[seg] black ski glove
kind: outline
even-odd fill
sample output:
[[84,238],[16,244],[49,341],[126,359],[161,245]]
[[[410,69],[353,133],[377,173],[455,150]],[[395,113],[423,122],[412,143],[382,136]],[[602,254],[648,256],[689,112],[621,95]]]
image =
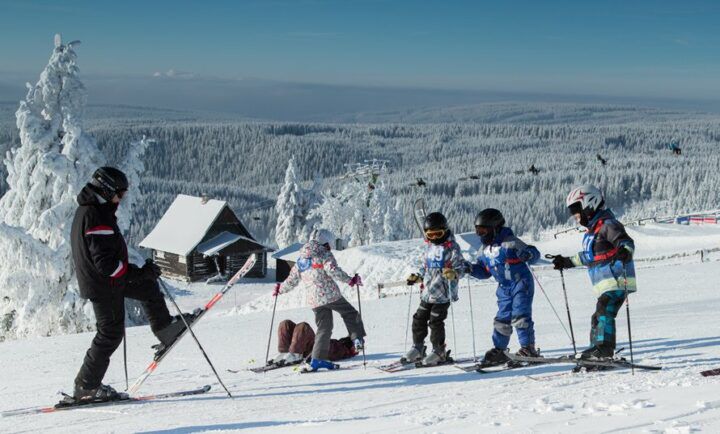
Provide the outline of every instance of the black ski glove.
[[146,259],[144,266],[141,269],[142,276],[147,280],[155,281],[161,276],[162,272],[159,266],[151,259]]
[[559,270],[561,270],[575,267],[574,263],[572,262],[570,258],[562,256],[563,255],[557,255],[553,258],[552,262],[554,266],[554,269]]
[[616,259],[621,261],[623,264],[627,264],[629,262],[633,259],[633,253],[627,248],[623,246],[624,247],[620,247],[620,248],[615,256]]

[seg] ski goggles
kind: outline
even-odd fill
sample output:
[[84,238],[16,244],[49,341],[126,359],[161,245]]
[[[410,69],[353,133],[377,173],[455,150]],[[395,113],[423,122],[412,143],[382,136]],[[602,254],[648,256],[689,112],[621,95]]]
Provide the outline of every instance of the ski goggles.
[[443,238],[447,232],[447,230],[443,229],[431,229],[425,231],[425,235],[427,239],[432,240],[437,240]]

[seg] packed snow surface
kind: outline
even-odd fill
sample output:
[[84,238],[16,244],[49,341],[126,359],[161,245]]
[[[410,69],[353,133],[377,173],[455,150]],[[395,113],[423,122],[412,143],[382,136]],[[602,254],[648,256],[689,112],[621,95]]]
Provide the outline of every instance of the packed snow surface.
[[[301,375],[288,368],[257,375],[244,369],[263,363],[270,322],[272,281],[246,280],[236,286],[194,329],[235,399],[227,398],[191,338],[186,338],[147,381],[140,393],[173,391],[211,384],[212,391],[200,396],[48,414],[0,418],[0,432],[62,432],[72,427],[75,431],[148,433],[226,431],[294,433],[407,432],[720,432],[719,377],[701,377],[699,371],[720,366],[720,339],[717,333],[718,292],[720,228],[652,225],[628,228],[639,248],[637,269],[639,292],[631,297],[632,327],[636,362],[663,366],[660,372],[622,370],[571,374],[567,365],[546,365],[489,374],[465,373],[451,366],[388,374],[375,367],[396,360],[404,349],[408,305],[414,311],[418,304],[417,291],[409,299],[407,288],[393,288],[392,296],[378,298],[374,283],[396,281],[409,271],[412,258],[419,253],[419,239],[346,250],[337,254],[339,264],[349,272],[359,272],[367,282],[363,290],[362,311],[367,327],[367,367],[363,369],[361,356],[344,362],[340,371]],[[0,410],[52,404],[57,390],[69,390],[93,334],[87,333],[0,343]],[[472,293],[478,355],[489,349],[495,305],[494,286],[486,282],[463,280],[459,300],[446,323],[449,347],[461,357],[473,354],[468,291]],[[569,301],[579,347],[586,346],[595,300],[585,269],[565,272]],[[537,285],[534,309],[538,345],[547,356],[571,353],[571,343]],[[156,341],[146,326],[127,329],[130,381],[144,369],[151,357],[150,346]],[[559,274],[541,263],[534,271],[562,319],[566,319]],[[313,322],[311,309],[300,305],[299,291],[281,296],[274,325],[283,319]],[[219,286],[177,284],[175,292],[182,309],[194,308],[210,298]],[[580,249],[580,233],[536,243],[542,252],[570,254]],[[124,387],[121,349],[115,355],[105,380],[120,390]],[[628,355],[626,314],[624,307],[618,318],[618,346]],[[336,338],[346,333],[341,320],[336,318]],[[356,294],[348,289],[347,298],[357,304]],[[510,349],[517,350],[517,341],[513,338]],[[703,263],[697,251],[706,250]]]

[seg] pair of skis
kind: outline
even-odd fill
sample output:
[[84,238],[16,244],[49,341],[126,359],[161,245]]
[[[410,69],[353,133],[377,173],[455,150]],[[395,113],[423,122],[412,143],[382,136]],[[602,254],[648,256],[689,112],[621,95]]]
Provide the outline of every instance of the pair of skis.
[[[296,367],[300,365],[304,360],[299,361],[290,363],[270,363],[264,366],[250,368],[246,369],[251,372],[258,373],[262,373],[283,368],[290,367]],[[228,369],[227,371],[231,373],[236,374],[244,370],[238,370]]]
[[484,365],[480,363],[470,366],[461,366],[457,367],[467,372],[487,373],[547,364],[574,364],[573,371],[577,372],[583,368],[591,370],[622,368],[632,369],[653,370],[662,370],[661,366],[645,365],[632,363],[624,358],[588,359],[578,359],[574,355],[570,355],[555,357],[529,357],[506,353],[510,361],[505,364],[492,364]]
[[135,397],[131,397],[126,394],[121,394],[123,398],[107,401],[75,401],[74,398],[67,396],[56,405],[48,407],[37,407],[7,411],[0,413],[0,417],[6,417],[24,415],[50,413],[82,408],[93,408],[133,403],[137,403],[160,400],[169,398],[190,396],[203,394],[207,392],[211,389],[211,385],[206,385],[200,388],[175,392]]
[[[155,395],[150,395],[137,397],[133,396],[147,379],[157,368],[162,361],[189,331],[194,336],[190,324],[186,324],[186,328],[175,340],[171,345],[162,348],[155,353],[153,360],[130,388],[128,394],[120,394],[120,399],[99,401],[77,401],[68,395],[57,404],[51,407],[38,407],[8,411],[0,413],[3,417],[26,414],[50,413],[58,411],[81,408],[104,406],[163,399],[173,397],[191,396],[204,393],[210,390],[210,386],[206,385],[201,388]],[[222,290],[213,296],[210,300],[195,316],[193,325],[197,323],[234,285],[252,269],[256,262],[256,255],[252,254],[238,272],[229,280]]]
[[474,358],[463,358],[455,359],[450,356],[450,350],[448,350],[444,360],[435,365],[426,365],[421,362],[423,361],[414,362],[408,361],[403,358],[398,361],[385,365],[377,366],[377,369],[385,372],[392,373],[404,371],[408,370],[428,368],[443,366],[451,366],[474,361]]

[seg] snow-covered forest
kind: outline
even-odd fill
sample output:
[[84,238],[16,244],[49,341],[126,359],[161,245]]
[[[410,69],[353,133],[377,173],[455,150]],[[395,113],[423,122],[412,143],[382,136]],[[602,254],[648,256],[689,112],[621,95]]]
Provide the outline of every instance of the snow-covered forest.
[[[563,201],[571,186],[588,181],[604,186],[610,205],[627,216],[662,215],[714,207],[720,195],[712,186],[718,183],[720,120],[672,121],[600,125],[585,122],[577,125],[475,124],[402,125],[398,124],[362,125],[191,122],[138,125],[105,126],[92,131],[101,147],[115,160],[123,159],[126,144],[145,134],[158,142],[147,150],[145,162],[147,168],[142,187],[146,194],[139,208],[141,215],[131,232],[135,240],[147,233],[177,193],[206,194],[229,200],[258,238],[273,244],[275,223],[274,204],[282,183],[288,159],[294,156],[298,177],[310,184],[316,172],[334,180],[324,184],[339,190],[345,182],[336,179],[346,171],[345,165],[373,158],[389,160],[389,172],[382,180],[402,205],[404,215],[409,216],[412,199],[425,196],[430,208],[444,210],[455,229],[470,229],[474,215],[480,208],[491,206],[504,210],[510,224],[522,233],[535,232],[543,228],[568,223]],[[683,155],[673,156],[667,146],[671,140],[679,140]],[[411,218],[406,218],[404,237],[412,234]],[[527,171],[532,164],[540,171],[536,176]],[[604,166],[598,158],[598,154],[607,162]]]
[[[454,228],[468,230],[475,212],[489,205],[504,210],[510,224],[522,233],[532,233],[546,227],[567,224],[563,200],[571,186],[582,182],[594,182],[606,188],[609,204],[627,217],[670,214],[713,207],[720,195],[712,186],[718,183],[720,119],[706,116],[691,121],[686,115],[655,117],[624,123],[593,123],[593,115],[609,108],[575,106],[578,122],[573,124],[516,123],[460,124],[310,124],[192,120],[123,119],[116,122],[104,118],[91,122],[89,130],[111,161],[122,161],[127,151],[127,144],[145,135],[157,141],[145,154],[146,171],[140,188],[146,193],[138,207],[139,215],[131,230],[133,242],[146,235],[177,193],[202,194],[227,199],[259,239],[274,245],[276,223],[274,205],[284,178],[287,161],[294,156],[298,176],[309,187],[316,172],[331,181],[324,184],[339,190],[345,182],[337,180],[346,170],[345,165],[375,158],[388,160],[389,173],[383,179],[394,198],[400,199],[405,217],[404,237],[412,233],[410,210],[412,199],[425,196],[430,208],[444,210]],[[678,140],[683,151],[681,156],[672,155],[667,145]],[[527,171],[532,164],[540,171],[536,176]],[[598,158],[598,154],[607,162],[604,166]],[[6,133],[3,141],[12,140]]]

